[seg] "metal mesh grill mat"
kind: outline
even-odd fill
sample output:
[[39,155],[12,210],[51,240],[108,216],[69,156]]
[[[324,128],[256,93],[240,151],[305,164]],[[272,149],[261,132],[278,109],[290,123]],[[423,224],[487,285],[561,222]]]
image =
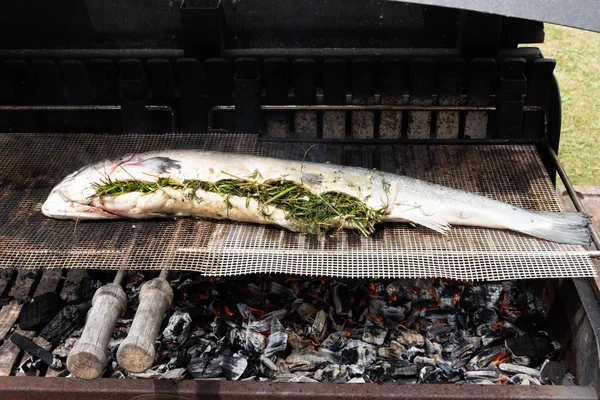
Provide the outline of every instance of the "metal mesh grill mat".
[[442,277],[466,280],[485,280],[595,276],[596,270],[582,247],[556,244],[501,230],[455,227],[447,238],[425,228],[414,228],[405,224],[385,224],[372,237],[365,238],[352,231],[341,231],[329,236],[318,237],[292,233],[281,228],[232,222],[186,219],[99,221],[60,221],[47,218],[41,214],[40,207],[53,186],[70,173],[87,164],[127,153],[172,148],[193,148],[254,154],[293,159],[361,166],[399,173],[484,195],[519,206],[544,211],[561,211],[562,207],[533,146],[411,145],[396,146],[314,145],[307,154],[310,144],[261,142],[253,135],[216,134],[120,135],[83,134],[0,134],[0,267],[43,268],[161,269],[165,268],[195,270],[207,275],[225,276],[255,273],[280,273],[348,277]]

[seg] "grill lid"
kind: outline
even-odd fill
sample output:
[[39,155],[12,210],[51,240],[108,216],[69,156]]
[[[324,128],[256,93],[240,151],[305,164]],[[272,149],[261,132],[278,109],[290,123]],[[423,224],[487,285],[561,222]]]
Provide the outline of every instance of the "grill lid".
[[401,2],[445,7],[457,9],[476,11],[511,17],[521,18],[535,21],[551,23],[600,32],[600,12],[595,1],[589,0],[531,0],[527,1],[515,0],[492,1],[486,0],[405,0]]

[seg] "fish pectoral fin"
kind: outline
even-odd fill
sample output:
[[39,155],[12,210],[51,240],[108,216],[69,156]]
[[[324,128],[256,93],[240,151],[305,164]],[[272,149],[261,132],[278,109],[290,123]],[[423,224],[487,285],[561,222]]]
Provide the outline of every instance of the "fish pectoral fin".
[[442,234],[447,234],[450,230],[450,225],[440,213],[431,212],[433,213],[428,213],[419,207],[415,207],[407,210],[400,210],[396,209],[389,215],[391,222],[395,219],[408,221],[428,228]]

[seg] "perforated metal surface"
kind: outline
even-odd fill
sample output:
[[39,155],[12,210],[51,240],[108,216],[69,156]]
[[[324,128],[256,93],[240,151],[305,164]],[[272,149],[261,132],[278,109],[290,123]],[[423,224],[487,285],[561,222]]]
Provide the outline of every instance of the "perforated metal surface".
[[[280,228],[230,222],[188,219],[140,221],[57,221],[43,216],[39,209],[53,186],[69,173],[92,162],[133,152],[175,148],[195,148],[263,155],[300,160],[311,145],[303,144],[262,142],[252,135],[211,134],[127,135],[114,136],[86,134],[1,134],[0,143],[0,267],[38,268],[43,267],[125,269],[183,269],[221,276],[254,273],[278,273],[354,277],[442,277],[470,280],[594,276],[595,270],[582,247],[556,244],[505,231],[454,227],[448,238],[427,229],[398,224],[382,225],[373,236],[365,238],[352,231],[338,232],[325,238],[296,234]],[[408,175],[484,195],[520,206],[539,210],[558,211],[562,208],[534,148],[529,146],[418,146],[315,145],[306,155],[306,160],[368,167]]]

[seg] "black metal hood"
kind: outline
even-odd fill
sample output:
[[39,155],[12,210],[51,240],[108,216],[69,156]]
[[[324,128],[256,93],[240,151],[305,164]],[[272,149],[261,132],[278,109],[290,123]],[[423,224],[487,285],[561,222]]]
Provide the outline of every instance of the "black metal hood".
[[475,11],[542,22],[551,23],[600,32],[600,10],[597,1],[591,0],[504,0],[500,1],[478,0],[405,0],[404,3],[412,3]]

